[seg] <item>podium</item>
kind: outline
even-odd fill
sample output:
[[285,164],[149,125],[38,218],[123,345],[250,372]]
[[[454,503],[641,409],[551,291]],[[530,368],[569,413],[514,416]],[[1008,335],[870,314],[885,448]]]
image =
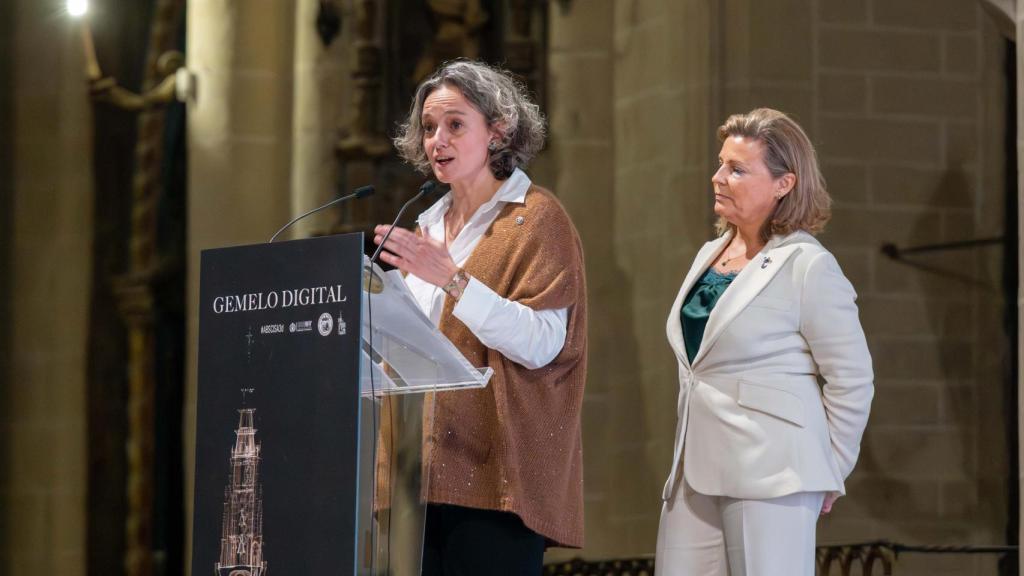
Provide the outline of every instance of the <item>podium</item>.
[[419,575],[425,514],[422,455],[423,435],[432,425],[430,393],[486,387],[492,370],[473,367],[422,313],[398,272],[369,268],[362,253],[362,233],[286,242],[206,250],[201,254],[198,374],[193,524],[192,575],[271,576],[276,574]]

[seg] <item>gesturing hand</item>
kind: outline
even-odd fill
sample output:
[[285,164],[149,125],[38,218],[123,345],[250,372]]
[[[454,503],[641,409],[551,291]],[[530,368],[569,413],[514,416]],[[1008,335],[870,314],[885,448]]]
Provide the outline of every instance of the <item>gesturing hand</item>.
[[[380,257],[385,262],[436,286],[441,287],[447,284],[458,270],[447,249],[443,243],[431,238],[427,229],[423,228],[423,236],[396,226],[384,245]],[[377,225],[374,230],[374,242],[380,245],[389,229],[390,225]]]

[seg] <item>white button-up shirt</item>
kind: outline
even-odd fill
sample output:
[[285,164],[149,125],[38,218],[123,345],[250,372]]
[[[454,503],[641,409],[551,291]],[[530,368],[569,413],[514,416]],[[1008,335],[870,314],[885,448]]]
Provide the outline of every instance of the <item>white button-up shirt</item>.
[[[566,308],[547,310],[535,310],[500,296],[484,284],[471,277],[466,289],[453,310],[455,317],[462,321],[484,345],[501,353],[510,359],[530,369],[543,367],[553,360],[562,349],[566,336],[568,312]],[[516,169],[497,191],[491,199],[478,208],[447,249],[456,265],[463,267],[478,243],[506,204],[512,202],[523,203],[532,182],[523,171]],[[420,307],[435,325],[439,325],[446,294],[439,288],[409,273],[405,281]],[[452,203],[451,191],[418,217],[418,225],[437,241],[445,242],[445,217]]]

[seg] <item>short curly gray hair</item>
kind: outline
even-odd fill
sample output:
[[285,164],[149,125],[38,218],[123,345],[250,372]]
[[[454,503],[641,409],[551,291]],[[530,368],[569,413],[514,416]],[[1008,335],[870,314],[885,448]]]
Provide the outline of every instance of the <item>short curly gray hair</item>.
[[498,180],[507,179],[516,168],[524,167],[543,147],[546,131],[546,121],[538,106],[529,99],[525,86],[506,71],[477,61],[455,60],[444,64],[417,87],[407,119],[400,127],[393,141],[401,157],[422,173],[430,174],[430,163],[423,146],[424,131],[421,119],[425,100],[434,91],[444,85],[457,88],[471,105],[483,115],[490,127],[500,126],[501,139],[496,150],[490,151],[489,164],[492,172]]

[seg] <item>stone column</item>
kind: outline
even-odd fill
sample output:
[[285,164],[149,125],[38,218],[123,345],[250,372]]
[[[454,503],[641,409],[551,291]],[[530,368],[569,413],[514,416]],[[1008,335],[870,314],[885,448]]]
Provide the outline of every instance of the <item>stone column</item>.
[[92,265],[93,196],[91,111],[85,81],[79,32],[74,22],[55,13],[52,4],[21,0],[13,3],[13,23],[4,29],[13,35],[11,69],[11,123],[0,136],[11,139],[13,181],[11,211],[10,252],[10,323],[1,329],[10,331],[10,375],[0,385],[10,418],[0,423],[1,452],[7,459],[0,468],[7,475],[0,484],[0,527],[4,527],[5,553],[0,560],[0,574],[62,574],[84,576],[86,569],[86,501],[87,467],[86,398],[88,321]]
[[[592,0],[585,3],[574,2],[571,6],[553,2],[549,5],[549,32],[547,94],[549,137],[545,150],[530,166],[530,177],[538,184],[552,189],[571,215],[581,237],[586,258],[589,313],[591,317],[589,340],[588,381],[583,403],[585,528],[587,547],[583,554],[590,557],[611,557],[621,551],[614,544],[625,541],[625,532],[608,513],[622,475],[613,454],[614,431],[608,425],[615,407],[608,395],[620,362],[617,333],[607,327],[616,321],[621,271],[612,258],[613,236],[608,233],[614,210],[613,202],[615,167],[613,116],[613,53],[614,1]],[[552,549],[546,559],[560,562],[581,554],[575,550]]]
[[[296,216],[328,201],[336,194],[337,164],[333,148],[338,134],[337,122],[348,105],[348,92],[343,90],[345,81],[348,77],[345,35],[340,33],[329,46],[325,47],[317,31],[316,24],[319,8],[318,0],[299,0],[296,5],[295,40],[292,170],[292,215]],[[327,229],[336,219],[336,212],[325,211],[310,217],[294,225],[290,237],[302,238]]]
[[[1021,48],[1019,39],[1024,38],[1024,11],[1016,7],[1015,2],[1013,8],[1015,27],[1015,36],[1018,40],[1016,53],[1017,99],[1016,107],[1017,121],[1018,200],[1020,196],[1020,191],[1024,189],[1024,173],[1019,168],[1024,165],[1024,52]],[[1024,315],[1021,311],[1024,304],[1024,285],[1018,285],[1018,344],[1019,348],[1018,381],[1018,494],[1024,493],[1024,475],[1020,469],[1020,462],[1024,462],[1024,400],[1024,350]],[[1024,236],[1020,227],[1024,220],[1024,202],[1018,207],[1018,243]],[[1019,270],[1024,268],[1024,246],[1019,244]],[[1018,506],[1018,527],[1024,519],[1024,507]],[[1018,546],[1024,547],[1024,532],[1020,532]]]
[[676,389],[664,384],[677,378],[670,353],[665,355],[664,319],[691,257],[711,232],[707,191],[712,156],[708,148],[713,129],[706,112],[711,105],[711,71],[712,28],[716,16],[707,0],[664,0],[648,2],[593,1],[549,4],[549,104],[550,134],[547,151],[530,167],[536,183],[553,188],[572,216],[582,238],[586,256],[590,318],[588,383],[584,406],[584,495],[587,512],[587,548],[582,551],[553,551],[547,558],[560,561],[581,553],[586,558],[609,558],[653,553],[659,514],[657,497],[671,461],[675,416]]
[[[290,208],[293,65],[294,5],[290,0],[191,0],[188,4],[188,68],[197,75],[197,94],[188,111],[189,182],[188,265],[188,354],[184,451],[187,513],[191,517],[193,499],[194,443],[197,357],[199,261],[201,249],[264,242],[289,218]],[[191,555],[191,523],[186,538],[189,559]]]

